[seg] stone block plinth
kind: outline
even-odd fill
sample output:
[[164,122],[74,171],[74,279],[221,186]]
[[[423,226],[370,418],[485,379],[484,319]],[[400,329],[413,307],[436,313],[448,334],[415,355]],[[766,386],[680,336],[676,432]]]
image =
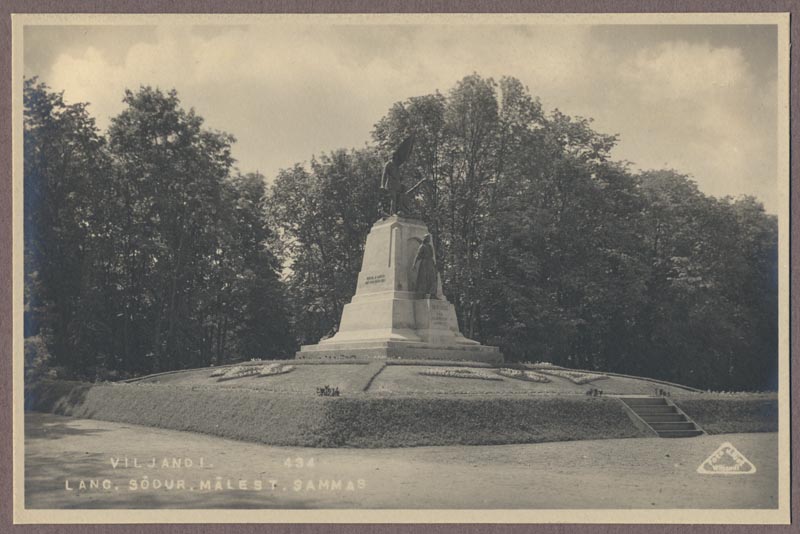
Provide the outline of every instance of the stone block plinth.
[[424,222],[392,215],[376,222],[368,235],[356,292],[350,303],[345,305],[337,334],[316,344],[303,346],[297,354],[296,358],[402,358],[499,362],[504,358],[497,347],[484,346],[463,336],[459,330],[454,306],[444,298],[438,276],[436,299],[415,292],[416,272],[414,262],[419,247],[428,230]]

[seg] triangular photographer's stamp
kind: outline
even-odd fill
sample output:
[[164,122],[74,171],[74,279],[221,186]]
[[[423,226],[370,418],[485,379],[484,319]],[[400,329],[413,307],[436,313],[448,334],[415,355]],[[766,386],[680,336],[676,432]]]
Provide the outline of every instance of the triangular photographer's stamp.
[[713,453],[697,468],[697,472],[701,474],[718,474],[727,475],[750,474],[756,473],[756,467],[740,452],[729,442],[725,442]]

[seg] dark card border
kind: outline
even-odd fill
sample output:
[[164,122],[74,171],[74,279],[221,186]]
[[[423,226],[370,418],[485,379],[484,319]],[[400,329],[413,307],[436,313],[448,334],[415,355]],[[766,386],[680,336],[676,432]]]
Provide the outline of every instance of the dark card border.
[[[794,310],[800,309],[800,298],[794,289],[797,281],[797,261],[800,247],[792,235],[800,235],[800,224],[791,209],[800,200],[796,185],[800,164],[791,156],[797,144],[800,102],[797,101],[800,26],[797,21],[799,0],[5,0],[0,2],[0,532],[24,533],[129,533],[285,532],[293,534],[430,532],[435,534],[491,533],[643,532],[648,533],[797,532],[797,507],[800,506],[797,470],[791,469],[791,499],[793,525],[574,524],[497,525],[497,524],[127,524],[127,525],[13,525],[13,474],[12,471],[12,232],[11,13],[692,13],[692,12],[790,12],[790,413],[796,413],[800,407],[791,391],[800,388],[800,375],[794,360],[800,334]],[[798,461],[798,450],[791,448],[793,466]],[[791,429],[792,445],[795,441],[795,425]]]

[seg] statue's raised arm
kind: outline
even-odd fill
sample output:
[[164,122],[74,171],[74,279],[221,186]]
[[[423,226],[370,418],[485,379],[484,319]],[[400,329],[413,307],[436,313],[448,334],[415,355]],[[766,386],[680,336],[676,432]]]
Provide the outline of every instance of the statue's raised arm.
[[409,136],[401,142],[394,152],[391,159],[385,164],[381,181],[381,189],[387,192],[390,200],[389,215],[397,214],[401,209],[404,198],[404,190],[399,169],[402,164],[409,159],[413,149],[414,141],[413,136]]

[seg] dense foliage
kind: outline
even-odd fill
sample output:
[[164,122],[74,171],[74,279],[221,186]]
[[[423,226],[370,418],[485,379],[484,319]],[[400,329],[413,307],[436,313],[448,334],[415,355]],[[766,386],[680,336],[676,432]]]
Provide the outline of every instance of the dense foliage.
[[337,323],[342,308],[354,290],[364,239],[377,211],[380,165],[404,137],[415,135],[413,158],[401,168],[409,185],[428,179],[413,201],[413,210],[432,230],[445,293],[455,305],[463,334],[482,342],[500,346],[508,360],[550,361],[568,367],[643,375],[710,389],[774,389],[777,360],[777,222],[755,198],[718,199],[702,194],[690,178],[675,171],[633,172],[608,156],[617,138],[595,132],[587,119],[570,117],[557,110],[547,114],[519,81],[508,77],[496,82],[472,74],[447,93],[420,96],[396,103],[374,127],[375,148],[333,154],[308,170],[298,167],[282,173],[270,188],[272,219],[291,249],[283,256],[292,268],[289,285],[301,340],[313,342]]
[[431,228],[446,296],[455,304],[461,328],[466,336],[501,347],[508,360],[550,362],[568,367],[642,375],[715,390],[775,388],[777,361],[777,222],[754,197],[716,199],[703,194],[689,177],[670,170],[635,172],[609,157],[617,138],[593,131],[590,120],[546,111],[517,79],[492,80],[471,74],[445,94],[422,95],[394,104],[375,126],[373,146],[323,155],[267,178],[236,175],[230,154],[231,136],[202,129],[201,117],[181,109],[176,95],[147,88],[125,94],[126,109],[113,120],[107,135],[100,135],[83,105],[69,105],[43,85],[28,80],[25,92],[25,221],[27,333],[41,335],[56,364],[84,372],[104,368],[134,374],[248,357],[289,355],[298,343],[313,343],[334,328],[354,291],[366,234],[378,216],[380,168],[398,142],[412,133],[417,141],[411,159],[401,168],[408,185],[424,180],[409,208]]
[[233,137],[203,129],[201,117],[181,108],[176,94],[145,88],[124,94],[125,110],[112,120],[107,136],[100,136],[84,105],[69,105],[34,79],[25,83],[25,184],[26,334],[44,338],[54,366],[81,377],[125,376],[222,362],[235,358],[287,354],[294,343],[279,272],[280,263],[267,245],[272,237],[264,218],[265,185],[261,176],[233,174],[230,147]]

